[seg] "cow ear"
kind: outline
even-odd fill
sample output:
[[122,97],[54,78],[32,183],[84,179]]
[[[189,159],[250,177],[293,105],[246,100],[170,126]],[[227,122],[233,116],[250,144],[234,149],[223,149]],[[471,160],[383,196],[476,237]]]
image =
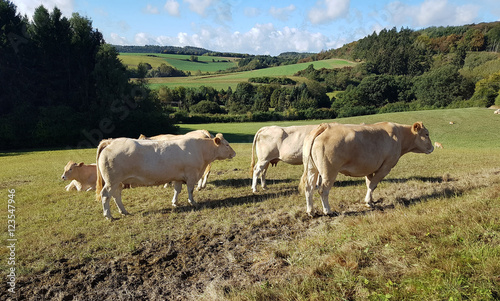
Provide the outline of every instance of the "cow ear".
[[218,137],[216,137],[213,139],[215,144],[218,145],[220,145],[221,141],[222,140]]
[[84,162],[82,162],[77,165],[80,167],[84,165]]
[[422,129],[423,125],[422,122],[415,122],[412,126],[412,131],[414,134],[418,134],[418,132]]

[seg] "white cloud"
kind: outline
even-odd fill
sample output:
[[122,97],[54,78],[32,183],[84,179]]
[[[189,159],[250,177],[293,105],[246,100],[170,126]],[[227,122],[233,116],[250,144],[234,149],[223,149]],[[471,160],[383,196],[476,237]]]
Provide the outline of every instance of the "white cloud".
[[23,15],[27,15],[31,19],[34,13],[35,9],[42,5],[51,12],[55,6],[61,11],[63,15],[67,17],[71,17],[74,7],[74,0],[44,0],[43,3],[39,0],[13,0],[12,2],[17,6],[17,10]]
[[137,33],[134,37],[134,41],[136,45],[148,45],[157,44],[156,40],[148,34],[143,32],[139,32],[141,33]]
[[105,41],[110,44],[117,45],[129,45],[129,44],[128,40],[124,37],[120,36],[116,33],[111,33],[110,36],[111,37],[109,40]]
[[292,4],[289,5],[289,6],[281,8],[277,8],[273,6],[270,9],[270,14],[275,18],[283,21],[287,21],[291,12],[293,12],[296,8],[296,6]]
[[319,0],[315,5],[309,12],[308,16],[311,23],[315,24],[326,23],[347,15],[349,10],[350,0]]
[[175,0],[167,0],[164,6],[164,8],[170,15],[174,16],[178,16],[180,15],[179,8],[179,3]]
[[259,8],[253,7],[246,7],[244,10],[244,15],[248,17],[255,17],[259,15],[260,15],[261,12]]
[[194,12],[202,16],[205,16],[206,14],[206,9],[215,1],[211,0],[182,0],[185,2],[189,3],[189,8]]
[[147,4],[146,8],[143,11],[148,14],[159,14],[159,11],[157,7],[150,5],[152,4]]
[[479,7],[475,5],[469,4],[460,6],[449,2],[446,0],[425,0],[419,5],[414,6],[403,3],[399,1],[393,2],[387,5],[387,9],[391,17],[392,23],[397,26],[425,27],[432,26],[440,26],[461,25],[473,22],[478,15]]
[[271,23],[257,24],[246,32],[232,31],[223,26],[215,28],[211,27],[200,28],[197,33],[191,34],[184,32],[179,32],[176,37],[170,37],[162,36],[154,38],[144,33],[136,34],[135,39],[136,45],[154,44],[180,46],[191,46],[202,47],[210,50],[226,52],[229,51],[243,53],[277,55],[280,53],[289,51],[306,52],[318,52],[324,49],[329,49],[335,46],[340,47],[343,43],[332,41],[327,37],[320,33],[314,33],[291,27],[285,27],[278,29]]

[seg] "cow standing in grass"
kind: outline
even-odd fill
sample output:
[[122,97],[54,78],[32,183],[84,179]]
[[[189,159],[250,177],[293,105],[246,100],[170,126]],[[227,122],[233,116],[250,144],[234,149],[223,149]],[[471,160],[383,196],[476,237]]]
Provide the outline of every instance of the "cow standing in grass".
[[312,215],[313,207],[313,191],[320,176],[322,180],[318,187],[323,207],[324,214],[330,214],[331,212],[328,200],[329,193],[339,172],[347,176],[366,177],[367,193],[365,199],[366,206],[373,207],[372,194],[378,184],[390,171],[397,163],[401,156],[409,152],[430,154],[434,149],[427,130],[420,121],[410,126],[387,122],[370,125],[321,124],[309,134],[304,141],[303,150],[303,157],[304,171],[300,183],[300,188],[305,194],[308,215]]
[[124,138],[103,141],[97,148],[97,199],[101,201],[103,206],[103,213],[106,218],[112,219],[109,202],[112,196],[121,214],[128,214],[122,203],[121,198],[122,183],[132,187],[161,185],[173,181],[175,190],[171,205],[176,206],[178,196],[184,182],[188,190],[188,200],[191,205],[197,204],[193,198],[194,187],[202,175],[208,164],[216,160],[229,159],[235,157],[235,152],[221,134],[217,134],[214,139],[202,138],[181,138],[173,140],[140,140]]
[[[145,140],[169,140],[176,139],[184,137],[199,138],[213,138],[215,137],[206,130],[202,129],[203,130],[197,130],[189,132],[183,135],[165,134],[158,135],[150,137],[147,137],[141,134],[138,139]],[[202,176],[198,182],[197,189],[200,190],[206,187],[207,180],[210,173],[211,168],[211,164],[208,164]],[[165,184],[165,188],[166,186],[169,184]]]
[[[304,126],[293,126],[287,127],[271,126],[263,127],[257,131],[253,140],[252,151],[251,168],[253,172],[252,187],[253,193],[257,192],[257,179],[260,177],[262,189],[266,189],[266,175],[269,164],[275,165],[280,161],[293,165],[298,165],[302,164],[302,158],[303,140],[310,131],[317,127],[317,125],[306,125]],[[254,161],[256,156],[257,162]]]

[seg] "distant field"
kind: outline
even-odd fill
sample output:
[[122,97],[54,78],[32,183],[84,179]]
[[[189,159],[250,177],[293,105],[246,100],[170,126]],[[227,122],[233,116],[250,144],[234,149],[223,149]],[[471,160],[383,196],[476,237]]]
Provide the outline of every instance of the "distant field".
[[195,76],[177,78],[155,78],[149,79],[151,89],[158,89],[162,86],[166,86],[172,88],[179,86],[191,87],[210,86],[219,89],[226,89],[230,87],[234,90],[239,82],[247,82],[250,77],[261,77],[265,76],[274,77],[286,76],[299,81],[304,79],[297,77],[293,77],[293,74],[305,69],[311,64],[313,64],[315,69],[326,68],[341,68],[347,66],[352,66],[356,64],[345,60],[335,59],[326,60],[304,63],[268,68],[250,71],[222,74]]
[[236,58],[205,56],[198,56],[198,62],[194,62],[190,61],[190,55],[165,54],[155,53],[121,53],[118,57],[128,68],[137,68],[138,63],[149,63],[154,69],[164,63],[180,70],[195,72],[199,71],[204,72],[215,72],[237,66]]

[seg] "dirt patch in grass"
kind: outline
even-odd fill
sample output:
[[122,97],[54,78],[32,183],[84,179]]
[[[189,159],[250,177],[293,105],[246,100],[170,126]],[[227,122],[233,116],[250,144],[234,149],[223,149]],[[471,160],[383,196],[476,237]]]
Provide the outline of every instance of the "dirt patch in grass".
[[[121,258],[94,260],[86,262],[72,262],[68,259],[62,258],[54,262],[53,266],[38,273],[19,278],[16,283],[19,300],[136,300],[140,299],[159,300],[193,300],[210,293],[207,289],[215,289],[214,294],[221,295],[229,293],[233,288],[260,282],[287,272],[286,254],[279,254],[261,261],[257,255],[261,250],[263,241],[286,239],[293,239],[295,235],[305,225],[292,222],[292,217],[287,214],[272,222],[265,219],[258,224],[243,225],[231,227],[230,231],[223,233],[214,232],[206,228],[175,240],[153,241],[145,241],[140,248]],[[2,283],[2,291],[7,292],[6,284]],[[308,219],[304,214],[301,218]]]

